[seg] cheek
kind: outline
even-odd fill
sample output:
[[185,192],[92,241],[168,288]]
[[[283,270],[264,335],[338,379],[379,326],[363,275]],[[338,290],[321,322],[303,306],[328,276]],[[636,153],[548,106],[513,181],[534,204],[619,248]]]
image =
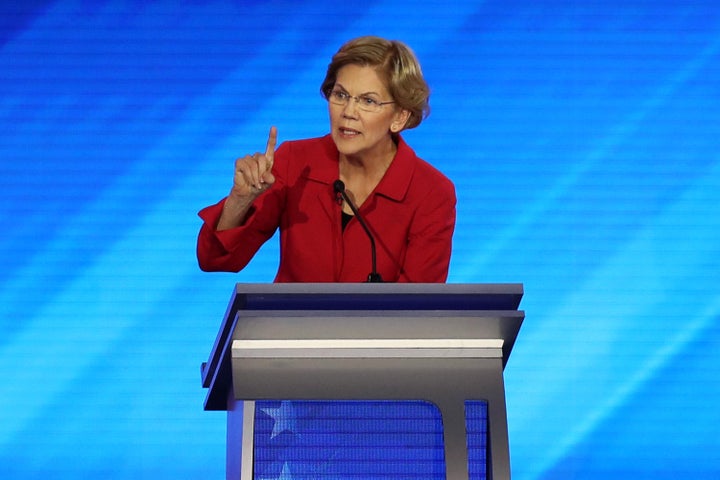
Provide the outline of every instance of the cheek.
[[328,115],[331,123],[337,123],[341,120],[342,114],[341,110],[340,110],[329,105],[328,108]]
[[373,128],[380,134],[387,134],[391,130],[393,119],[392,117],[387,117],[389,118],[378,119],[378,121],[374,122]]

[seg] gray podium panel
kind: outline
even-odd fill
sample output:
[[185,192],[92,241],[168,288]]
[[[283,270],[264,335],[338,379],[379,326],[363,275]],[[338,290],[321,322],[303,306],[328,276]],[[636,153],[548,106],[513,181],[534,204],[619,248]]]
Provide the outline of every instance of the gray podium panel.
[[[489,446],[488,479],[510,479],[508,442],[503,370],[524,317],[524,312],[516,310],[523,289],[517,285],[343,285],[338,290],[337,284],[277,284],[251,288],[254,299],[233,297],[210,359],[203,367],[203,383],[210,389],[205,409],[228,409],[228,478],[241,479],[241,467],[247,472],[249,438],[243,439],[243,429],[248,432],[248,415],[242,423],[241,407],[245,401],[286,399],[291,400],[424,400],[434,403],[440,410],[444,430],[446,478],[468,480],[468,468],[464,405],[466,400],[485,400],[488,406]],[[241,450],[245,451],[244,468],[240,460]]]

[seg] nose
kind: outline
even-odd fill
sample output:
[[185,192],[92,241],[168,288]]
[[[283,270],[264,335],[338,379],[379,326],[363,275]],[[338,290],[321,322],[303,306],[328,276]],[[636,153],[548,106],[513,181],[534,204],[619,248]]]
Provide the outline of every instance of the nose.
[[350,118],[357,118],[358,100],[354,97],[350,97],[347,103],[343,109],[343,116]]

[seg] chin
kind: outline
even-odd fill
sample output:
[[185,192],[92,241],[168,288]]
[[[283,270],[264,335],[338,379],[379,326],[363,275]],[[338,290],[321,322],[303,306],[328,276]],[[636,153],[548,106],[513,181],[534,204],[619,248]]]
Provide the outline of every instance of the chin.
[[342,154],[348,156],[357,154],[361,152],[362,148],[357,139],[348,139],[333,135],[333,139],[337,149]]

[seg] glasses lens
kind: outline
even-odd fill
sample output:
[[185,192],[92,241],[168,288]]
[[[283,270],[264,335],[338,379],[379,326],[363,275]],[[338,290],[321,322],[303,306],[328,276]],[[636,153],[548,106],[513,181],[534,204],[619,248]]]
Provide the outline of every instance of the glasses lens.
[[378,112],[382,109],[382,104],[376,100],[368,97],[353,97],[341,90],[333,90],[328,97],[328,101],[333,104],[341,106],[347,106],[350,101],[354,101],[358,108],[363,111],[370,112]]
[[369,112],[376,112],[380,110],[380,105],[376,102],[372,101],[368,101],[365,99],[360,99],[358,103],[358,106],[361,110]]
[[349,97],[341,91],[334,90],[329,94],[328,100],[332,103],[338,105],[345,105],[348,103]]

